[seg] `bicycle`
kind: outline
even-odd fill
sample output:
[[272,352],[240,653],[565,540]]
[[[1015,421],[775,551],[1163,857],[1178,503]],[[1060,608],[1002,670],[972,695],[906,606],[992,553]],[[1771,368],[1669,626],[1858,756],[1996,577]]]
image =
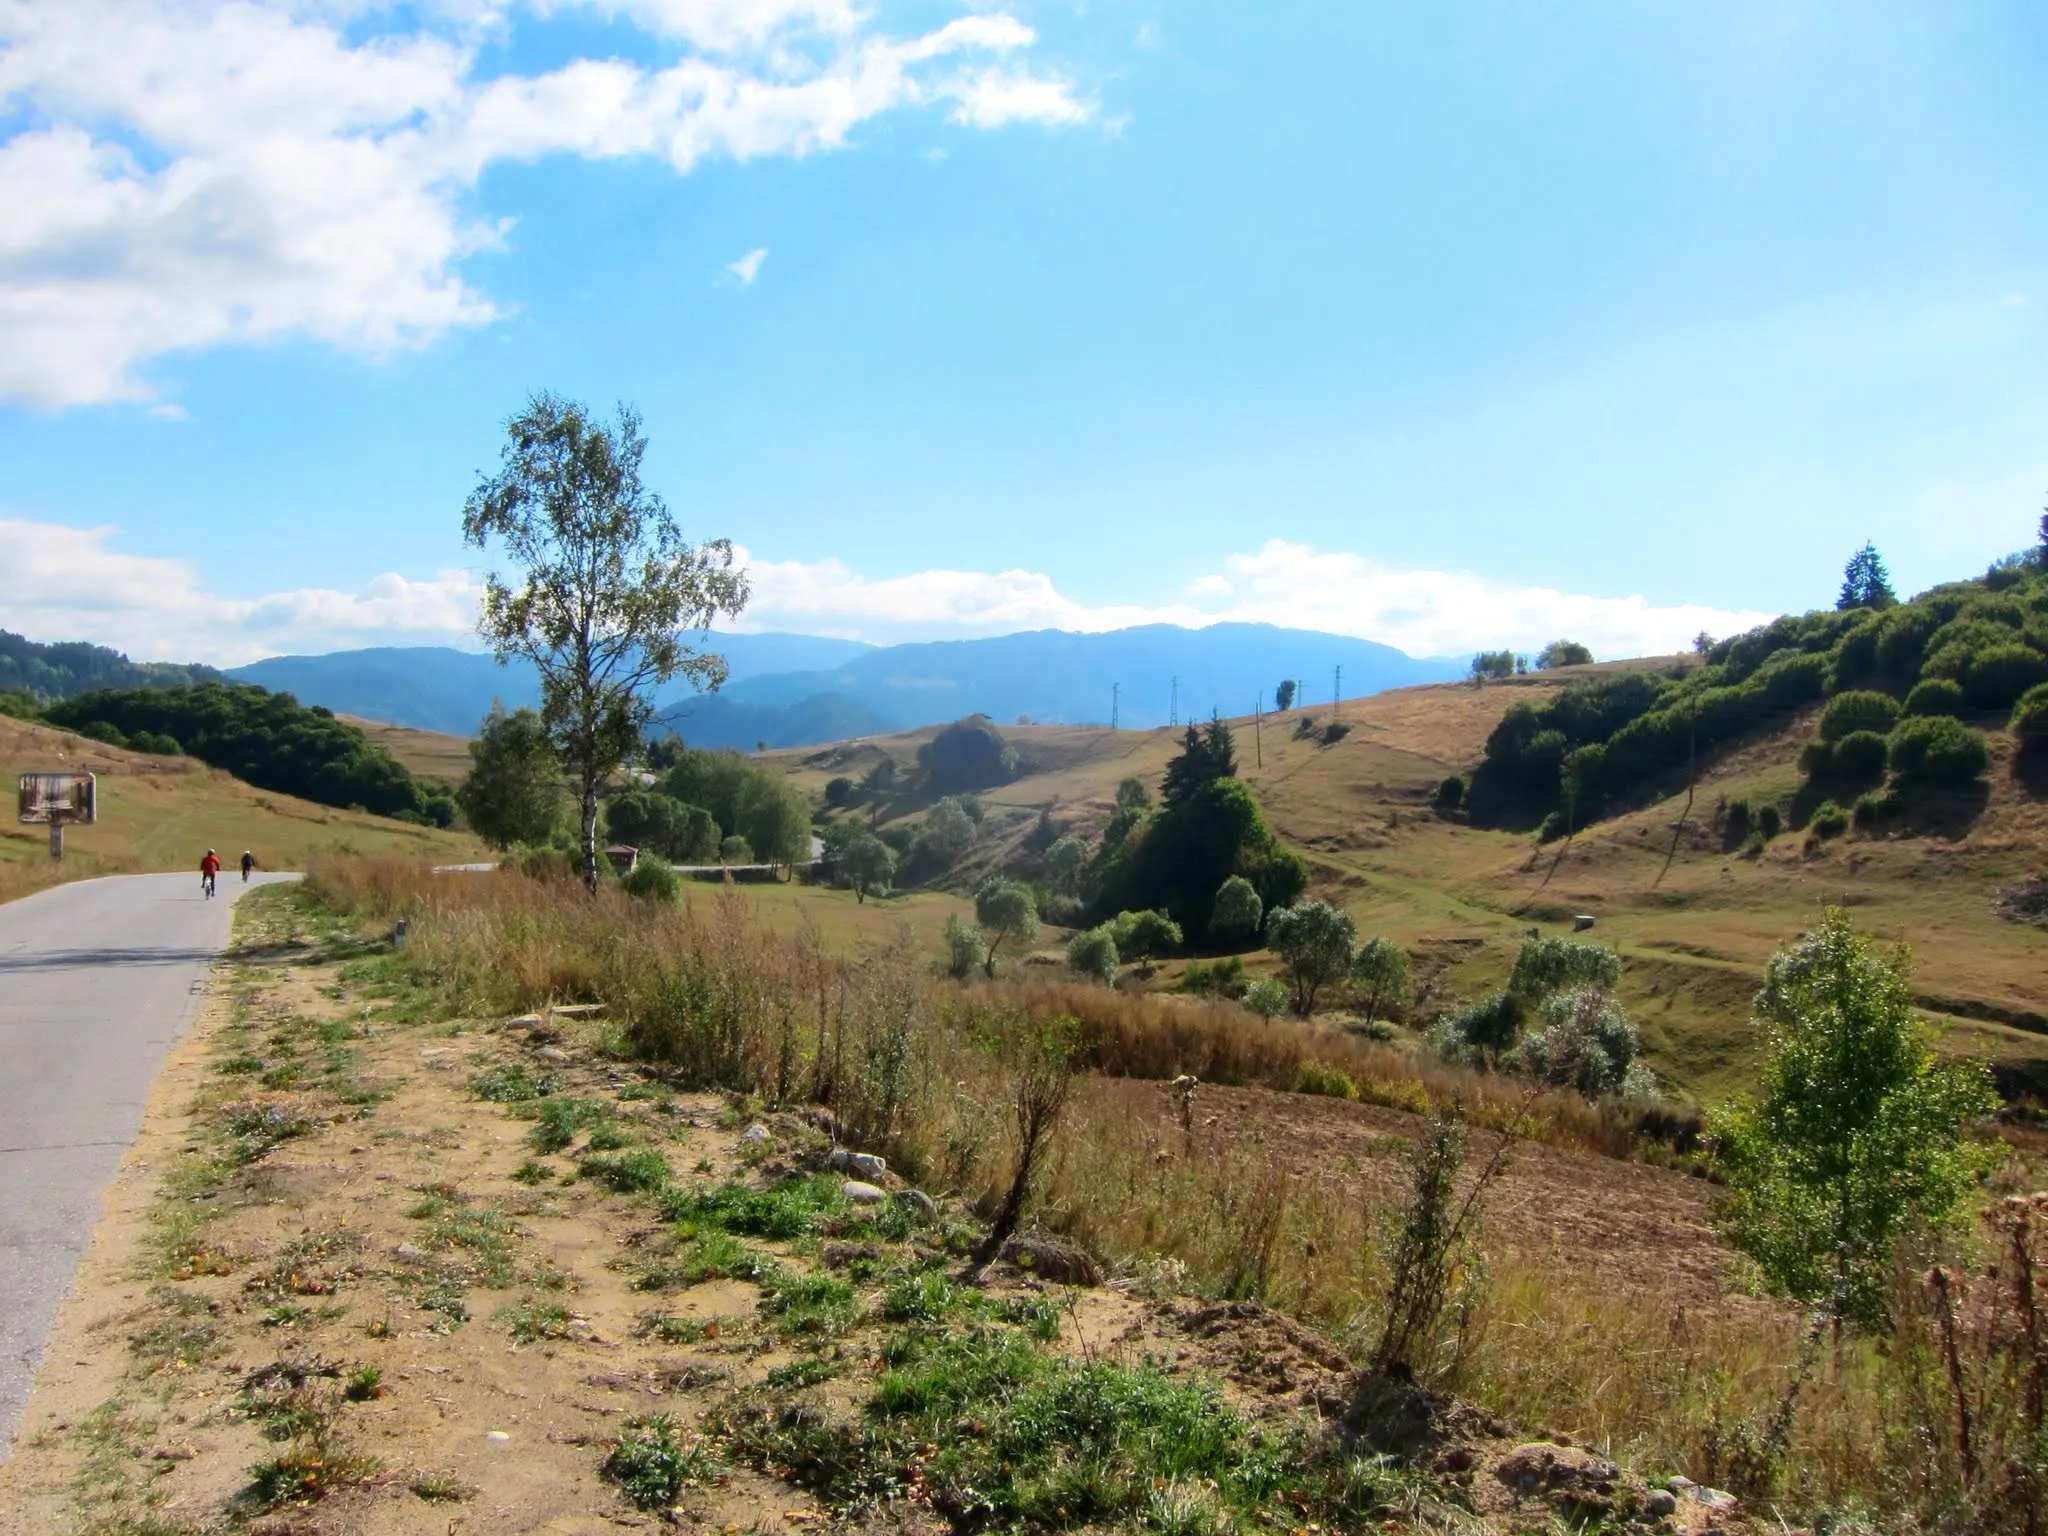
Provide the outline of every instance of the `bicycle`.
[[215,896],[216,878],[212,872],[202,873],[202,885],[205,898],[210,900]]

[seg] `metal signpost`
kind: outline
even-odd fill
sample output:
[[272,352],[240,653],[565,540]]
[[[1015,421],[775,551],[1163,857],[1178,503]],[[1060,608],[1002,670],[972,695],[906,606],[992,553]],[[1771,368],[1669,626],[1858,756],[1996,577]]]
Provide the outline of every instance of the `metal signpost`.
[[22,824],[47,824],[50,829],[50,852],[53,860],[61,860],[63,853],[63,833],[66,825],[92,824],[96,819],[96,777],[88,772],[65,772],[43,773],[30,772],[19,775],[18,812]]

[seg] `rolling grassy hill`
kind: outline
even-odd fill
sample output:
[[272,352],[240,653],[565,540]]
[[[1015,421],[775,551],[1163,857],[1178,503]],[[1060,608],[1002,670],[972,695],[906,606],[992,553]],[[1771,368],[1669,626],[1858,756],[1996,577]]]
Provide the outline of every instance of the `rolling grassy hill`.
[[311,851],[340,848],[460,861],[483,857],[482,846],[469,836],[331,808],[257,789],[192,759],[131,753],[61,730],[0,716],[0,771],[9,787],[21,772],[85,769],[98,775],[99,821],[67,832],[64,863],[50,863],[46,828],[16,824],[11,804],[0,827],[0,900],[10,900],[59,881],[135,872],[193,870],[207,846],[217,847],[230,865],[246,847],[269,869],[297,869]]
[[[2009,1093],[2048,1089],[2048,934],[2001,917],[1994,902],[1999,889],[2048,870],[2048,806],[2014,776],[2012,741],[1994,730],[1989,792],[1933,805],[1918,835],[1853,835],[1812,848],[1788,832],[1753,859],[1725,846],[1718,807],[1734,797],[1793,805],[1802,781],[1794,760],[1812,730],[1810,714],[1702,759],[1689,810],[1683,779],[1657,786],[1652,803],[1542,848],[1529,834],[1481,828],[1432,808],[1436,787],[1448,773],[1470,774],[1508,703],[1549,693],[1596,669],[1574,669],[1474,688],[1456,683],[1404,689],[1342,704],[1348,734],[1326,746],[1327,707],[1250,720],[1235,720],[1241,776],[1255,788],[1277,832],[1312,858],[1314,891],[1352,910],[1363,932],[1391,934],[1414,951],[1427,1013],[1481,994],[1503,980],[1517,945],[1532,928],[1554,933],[1581,912],[1596,917],[1595,937],[1619,948],[1627,961],[1624,996],[1658,1072],[1687,1092],[1711,1099],[1747,1077],[1757,1044],[1748,1009],[1767,957],[1832,903],[1849,906],[1866,930],[1913,945],[1919,998],[1950,1047],[1994,1062]],[[1107,818],[1117,781],[1133,773],[1155,785],[1178,744],[1174,731],[1114,732],[1092,727],[1005,727],[1020,753],[1024,775],[983,797],[990,811],[983,866],[1000,862],[1046,806],[1066,829],[1092,836]],[[804,786],[818,795],[833,775],[859,776],[886,752],[908,767],[930,730],[778,755]],[[1670,657],[1633,665],[1664,668],[1689,664]]]

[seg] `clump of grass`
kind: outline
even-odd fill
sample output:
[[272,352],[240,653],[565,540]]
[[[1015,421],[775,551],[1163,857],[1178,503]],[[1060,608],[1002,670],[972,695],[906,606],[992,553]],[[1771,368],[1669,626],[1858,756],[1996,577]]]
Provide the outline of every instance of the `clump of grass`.
[[628,1499],[645,1510],[672,1506],[688,1486],[708,1483],[717,1476],[717,1463],[706,1443],[691,1434],[669,1414],[629,1420],[603,1466],[604,1475],[615,1481]]
[[512,1243],[519,1230],[515,1221],[504,1212],[473,1203],[446,1186],[428,1186],[421,1200],[407,1210],[408,1217],[433,1222],[428,1239],[434,1246],[460,1253],[465,1276],[495,1290],[510,1286],[516,1275]]
[[451,1476],[431,1474],[416,1477],[407,1484],[408,1491],[421,1500],[431,1503],[452,1502],[466,1502],[475,1497],[477,1491],[473,1486],[465,1484]]
[[542,1301],[506,1309],[499,1314],[517,1344],[528,1345],[547,1339],[569,1338],[572,1330],[572,1319],[567,1309],[558,1303]]
[[773,1368],[766,1373],[765,1382],[768,1387],[779,1390],[796,1390],[820,1384],[844,1375],[846,1367],[844,1363],[813,1356]]
[[632,1145],[637,1139],[631,1131],[614,1121],[606,1120],[592,1127],[586,1139],[587,1149],[596,1152],[618,1150]]
[[717,1317],[703,1318],[679,1316],[660,1312],[651,1312],[642,1315],[636,1324],[635,1332],[646,1337],[652,1337],[665,1344],[680,1345],[715,1339],[733,1327],[732,1319]]
[[678,1284],[691,1285],[715,1279],[756,1279],[774,1262],[767,1256],[747,1246],[724,1231],[709,1231],[683,1241],[669,1260],[650,1265],[634,1279],[635,1289],[662,1290]]
[[567,1149],[584,1129],[604,1123],[610,1117],[611,1110],[600,1101],[570,1097],[549,1097],[533,1101],[529,1107],[538,1123],[528,1135],[528,1142],[535,1152],[543,1154],[557,1153]]
[[781,1331],[800,1336],[836,1336],[849,1330],[857,1319],[859,1311],[851,1284],[829,1275],[799,1275],[782,1269],[761,1276],[766,1293],[760,1303],[762,1312],[775,1320]]
[[365,1482],[376,1473],[378,1464],[374,1459],[348,1450],[331,1430],[306,1434],[280,1455],[250,1468],[256,1502],[265,1509],[288,1503],[311,1503],[347,1486]]
[[388,1390],[383,1386],[381,1368],[374,1366],[364,1366],[350,1374],[345,1384],[344,1395],[349,1401],[356,1402],[370,1401],[384,1396]]
[[1296,1091],[1304,1094],[1331,1097],[1352,1101],[1358,1099],[1359,1091],[1354,1079],[1340,1069],[1312,1059],[1303,1061],[1298,1071],[1294,1087]]
[[787,1241],[814,1234],[830,1219],[846,1214],[851,1208],[841,1191],[840,1180],[825,1176],[793,1179],[765,1192],[735,1182],[711,1190],[671,1189],[660,1202],[663,1219],[679,1224],[687,1232],[715,1230]]
[[641,1148],[636,1150],[587,1156],[579,1162],[579,1172],[583,1177],[593,1179],[620,1193],[643,1193],[661,1190],[669,1183],[671,1171],[665,1155],[655,1148]]
[[528,1158],[520,1164],[510,1175],[514,1181],[531,1186],[535,1186],[553,1179],[557,1176],[556,1170],[549,1164]]
[[473,1076],[469,1081],[468,1087],[472,1097],[498,1103],[526,1103],[552,1095],[557,1091],[559,1080],[552,1074],[535,1074],[521,1061],[492,1067]]

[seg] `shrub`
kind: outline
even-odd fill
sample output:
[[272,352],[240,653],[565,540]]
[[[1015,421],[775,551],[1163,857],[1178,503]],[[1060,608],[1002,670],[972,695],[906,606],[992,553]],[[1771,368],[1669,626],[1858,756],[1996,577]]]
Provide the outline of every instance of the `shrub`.
[[1009,782],[1017,776],[1018,760],[1015,749],[1004,739],[987,716],[975,714],[951,723],[917,751],[917,759],[930,788],[942,795],[995,787]]
[[1729,841],[1738,843],[1747,838],[1751,829],[1751,808],[1747,800],[1738,798],[1727,803],[1724,815],[1725,833]]
[[1818,728],[1821,741],[1832,744],[1855,732],[1888,733],[1899,719],[1900,708],[1896,700],[1885,694],[1872,691],[1852,690],[1836,694],[1827,704],[1820,715]]
[[962,979],[987,963],[987,949],[980,933],[973,925],[965,922],[956,913],[949,915],[944,930],[944,939],[947,949],[947,974],[956,979]]
[[1220,943],[1243,944],[1258,933],[1264,915],[1263,902],[1249,880],[1239,875],[1233,875],[1218,888],[1210,914],[1209,933]]
[[1349,722],[1336,721],[1325,726],[1321,734],[1321,742],[1326,746],[1335,744],[1349,734],[1352,728]]
[[721,863],[729,865],[743,865],[753,862],[753,851],[746,838],[736,835],[724,837],[719,845],[718,854]]
[[1242,1001],[1245,1008],[1262,1018],[1271,1020],[1288,1006],[1288,990],[1278,981],[1269,977],[1261,977],[1247,984]]
[[1568,821],[1563,811],[1555,810],[1548,813],[1544,818],[1538,829],[1538,838],[1541,843],[1548,844],[1564,837],[1568,829]]
[[1373,937],[1360,946],[1352,962],[1351,979],[1366,1021],[1369,1025],[1383,1016],[1396,1015],[1407,1005],[1412,988],[1411,969],[1407,951],[1386,937]]
[[1068,967],[1077,974],[1110,985],[1114,985],[1120,961],[1118,946],[1108,926],[1104,925],[1076,934],[1067,944],[1066,959]]
[[1839,836],[1849,828],[1849,813],[1833,800],[1826,800],[1816,807],[1808,819],[1807,828],[1810,835],[1819,840]]
[[1896,816],[1903,809],[1903,799],[1896,790],[1888,788],[1866,792],[1857,799],[1852,810],[1852,821],[1858,829],[1869,830]]
[[1621,965],[1619,955],[1605,946],[1557,937],[1524,940],[1508,978],[1507,991],[1531,1002],[1569,988],[1583,986],[1610,988],[1620,985]]
[[1502,990],[1470,1004],[1441,1020],[1432,1035],[1431,1045],[1448,1060],[1478,1064],[1497,1062],[1514,1049],[1520,1037],[1525,1017],[1525,1001],[1511,991]]
[[1181,928],[1163,911],[1122,911],[1106,926],[1114,938],[1120,953],[1127,959],[1146,959],[1164,954],[1180,947],[1184,937]]
[[1963,707],[1964,695],[1962,687],[1950,678],[1927,678],[1916,684],[1908,694],[1905,703],[1905,716],[1913,717],[1958,715]]
[[1620,1092],[1639,1049],[1638,1034],[1619,1002],[1601,987],[1583,986],[1560,992],[1544,1000],[1539,1011],[1546,1027],[1521,1041],[1521,1062],[1531,1074],[1554,1084],[1574,1088],[1589,1097]]
[[621,881],[622,888],[629,894],[646,900],[673,902],[680,896],[682,885],[681,879],[672,867],[659,858],[643,855]]
[[1964,684],[1965,695],[1971,703],[1981,708],[1994,710],[2010,708],[2027,690],[2048,681],[2048,660],[2031,647],[2016,642],[1993,646],[1977,654],[1971,663]]
[[1831,768],[1834,776],[1850,784],[1865,784],[1874,782],[1883,776],[1888,762],[1888,744],[1885,737],[1872,730],[1858,730],[1840,738],[1833,747]]
[[1958,788],[1966,786],[1985,773],[1990,758],[1984,736],[1949,716],[1925,716],[1906,719],[1893,731],[1889,743],[1889,765],[1899,776],[1936,786]]
[[1756,830],[1768,841],[1778,836],[1783,828],[1783,816],[1778,806],[1773,803],[1767,803],[1755,810],[1754,819]]
[[1466,783],[1462,776],[1454,774],[1444,778],[1438,786],[1434,803],[1441,810],[1454,811],[1463,804],[1466,794]]
[[1357,1100],[1359,1091],[1353,1079],[1342,1070],[1313,1059],[1307,1059],[1302,1062],[1297,1074],[1294,1091],[1308,1095],[1332,1097],[1350,1101]]
[[1826,741],[1817,737],[1803,743],[1797,759],[1797,765],[1801,773],[1810,779],[1826,778],[1831,775],[1833,768],[1833,747]]
[[853,780],[846,776],[837,776],[827,782],[824,792],[825,803],[828,807],[841,808],[851,803],[856,787]]
[[1184,972],[1181,984],[1181,990],[1199,995],[1235,997],[1241,994],[1245,987],[1243,959],[1239,956],[1231,955],[1212,962],[1191,961]]
[[2022,694],[2014,706],[2010,721],[2010,728],[2014,736],[2027,743],[2048,742],[2048,683],[2034,685]]

